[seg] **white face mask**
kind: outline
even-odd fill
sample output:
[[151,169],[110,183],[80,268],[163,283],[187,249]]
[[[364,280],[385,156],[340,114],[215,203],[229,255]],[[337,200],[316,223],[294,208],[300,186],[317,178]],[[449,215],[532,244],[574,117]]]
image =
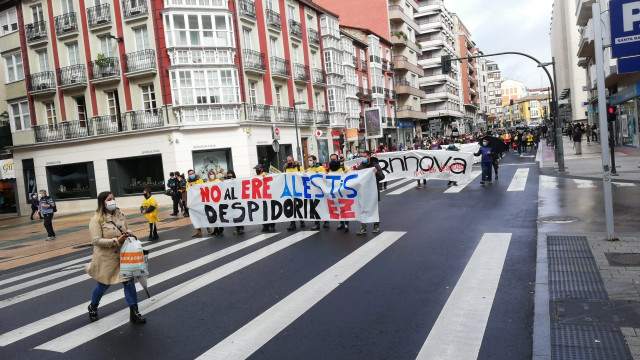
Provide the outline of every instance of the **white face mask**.
[[213,175],[209,175],[209,178],[212,180],[216,179],[216,175],[212,174]]
[[106,202],[106,208],[107,210],[112,211],[116,209],[116,204],[115,200],[110,200]]

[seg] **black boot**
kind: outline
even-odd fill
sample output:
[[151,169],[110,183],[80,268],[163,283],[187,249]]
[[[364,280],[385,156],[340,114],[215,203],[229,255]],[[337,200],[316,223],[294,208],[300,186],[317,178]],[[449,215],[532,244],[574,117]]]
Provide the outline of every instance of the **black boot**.
[[97,312],[98,307],[97,305],[89,304],[88,308],[89,316],[90,321],[93,322],[99,319],[98,314],[98,310]]
[[144,323],[146,323],[146,319],[138,312],[138,306],[137,304],[130,307],[130,322],[139,324]]

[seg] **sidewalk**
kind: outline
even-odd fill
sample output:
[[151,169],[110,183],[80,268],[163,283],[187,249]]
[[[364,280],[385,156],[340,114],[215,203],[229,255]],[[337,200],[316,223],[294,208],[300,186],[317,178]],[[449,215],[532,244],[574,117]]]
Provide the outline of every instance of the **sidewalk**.
[[[616,233],[620,240],[615,242],[607,241],[602,223],[572,222],[571,217],[579,219],[593,219],[595,213],[602,213],[602,202],[597,195],[602,196],[602,163],[599,143],[582,144],[583,155],[574,155],[572,142],[564,138],[566,173],[559,173],[552,148],[541,142],[539,157],[542,174],[566,180],[557,182],[557,188],[544,187],[540,181],[538,213],[539,217],[535,301],[533,359],[640,359],[640,232],[622,234]],[[613,182],[627,182],[636,185],[622,189],[614,199],[616,227],[640,231],[638,220],[633,214],[639,208],[640,184],[640,151],[632,148],[617,148],[615,153],[618,176],[613,178]],[[572,179],[590,179],[598,186],[588,190],[571,187]],[[583,198],[580,207],[570,200],[577,197]],[[545,221],[554,218],[559,221]]]
[[[63,255],[80,251],[92,246],[90,241],[88,228],[89,222],[94,212],[86,212],[82,213],[54,216],[53,224],[56,235],[56,240],[45,242],[46,234],[42,221],[38,220],[31,221],[28,216],[0,218],[0,270],[6,270]],[[127,217],[128,223],[133,232],[142,240],[146,239],[148,234],[148,220],[136,209],[123,209]],[[184,218],[180,215],[175,217],[170,216],[171,209],[159,211],[160,222],[158,227],[159,235],[162,239],[164,232],[179,227],[191,225],[190,218]]]

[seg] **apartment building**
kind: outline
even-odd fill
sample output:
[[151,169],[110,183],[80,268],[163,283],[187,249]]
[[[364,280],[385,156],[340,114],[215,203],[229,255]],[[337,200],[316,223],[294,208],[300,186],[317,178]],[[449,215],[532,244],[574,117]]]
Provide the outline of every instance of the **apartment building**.
[[533,127],[540,126],[544,123],[545,114],[545,110],[549,108],[549,97],[545,94],[540,94],[538,95],[530,95],[516,101],[513,107],[513,112],[518,114],[517,118],[520,122],[516,121],[515,125],[525,125]]
[[[469,131],[484,130],[488,127],[497,127],[496,121],[488,122],[489,106],[488,86],[489,82],[487,68],[487,59],[481,57],[476,59],[476,75],[477,83],[476,87],[478,93],[477,97],[478,101],[478,105],[475,119],[471,127]],[[482,51],[476,48],[475,53],[478,55],[484,55]]]
[[[569,113],[574,120],[585,120],[591,124],[598,123],[598,106],[597,91],[598,87],[595,61],[594,22],[592,18],[592,6],[595,0],[580,0],[575,3],[567,4],[554,1],[554,12],[551,24],[551,38],[552,52],[555,58],[566,58],[572,60],[571,69],[580,66],[584,71],[570,72],[569,80],[570,89],[567,93],[559,84],[560,100],[559,104],[566,107],[570,104],[572,109],[579,105],[579,112],[575,110]],[[640,128],[638,120],[640,116],[640,72],[618,74],[618,59],[612,58],[611,47],[603,49],[605,85],[609,104],[615,106],[617,115],[614,130],[614,139],[616,145],[636,147],[640,146]],[[566,47],[566,39],[561,33],[563,26],[572,30],[577,38],[571,47]],[[602,10],[608,9],[608,1],[600,1]],[[559,83],[564,80],[566,85],[566,73],[564,78],[559,76]],[[561,117],[567,114],[566,109]],[[581,104],[588,104],[585,108]],[[587,90],[583,94],[582,89]]]
[[487,60],[486,66],[487,68],[488,112],[487,121],[495,124],[499,127],[505,127],[504,123],[502,103],[502,92],[501,88],[502,78],[500,69],[498,63],[492,60]]
[[[23,196],[31,188],[48,189],[62,212],[93,209],[98,192],[110,190],[118,197],[120,206],[137,206],[141,192],[145,187],[160,192],[170,171],[193,169],[203,177],[212,169],[234,170],[240,176],[249,176],[256,163],[280,168],[287,155],[296,155],[299,143],[303,158],[312,153],[327,162],[330,153],[341,151],[340,136],[345,133],[347,115],[343,45],[338,16],[309,1],[275,0],[95,0],[32,0],[18,7],[24,14],[22,49],[15,52],[23,58],[25,83],[21,85],[25,96],[18,104],[16,128],[12,128],[18,192]],[[274,127],[278,129],[280,152],[273,151]],[[158,197],[162,205],[169,202],[169,197]],[[25,203],[20,205],[24,213],[29,206]]]
[[523,98],[528,95],[526,87],[523,82],[511,79],[503,79],[501,83],[501,90],[502,105],[510,104],[512,99],[514,101]]
[[422,54],[418,59],[418,64],[424,68],[424,76],[419,79],[421,88],[426,92],[425,98],[421,102],[421,108],[426,114],[429,119],[433,119],[431,126],[428,121],[422,121],[419,134],[423,138],[443,131],[443,124],[462,123],[463,118],[462,105],[461,63],[457,61],[452,62],[452,71],[447,74],[442,74],[441,67],[441,56],[448,55],[454,58],[460,58],[458,29],[453,14],[447,10],[443,0],[424,0],[419,2],[419,10],[416,14],[416,20],[420,27],[419,40],[422,46]]
[[[461,61],[461,78],[463,114],[462,122],[465,124],[464,128],[470,127],[467,125],[474,122],[478,108],[478,97],[476,73],[476,63],[477,59],[474,58],[470,59],[465,59]],[[476,49],[475,44],[471,39],[471,35],[469,31],[460,19],[454,13],[454,23],[458,25],[459,47],[459,54],[463,57],[470,57],[476,55]]]

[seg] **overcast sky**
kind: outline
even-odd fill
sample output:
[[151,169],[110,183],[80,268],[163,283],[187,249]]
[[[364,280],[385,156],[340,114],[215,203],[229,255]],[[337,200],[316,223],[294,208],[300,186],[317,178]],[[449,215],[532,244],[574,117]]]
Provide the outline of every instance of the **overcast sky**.
[[[444,0],[445,6],[450,11],[456,13],[471,33],[472,39],[485,54],[506,51],[514,51],[528,53],[542,62],[551,61],[551,57],[549,33],[553,0],[479,0],[474,1],[464,0]],[[498,63],[503,76],[524,82],[528,88],[537,88],[549,86],[548,80],[543,70],[537,68],[535,62],[522,56],[512,55],[504,55],[490,58]]]

